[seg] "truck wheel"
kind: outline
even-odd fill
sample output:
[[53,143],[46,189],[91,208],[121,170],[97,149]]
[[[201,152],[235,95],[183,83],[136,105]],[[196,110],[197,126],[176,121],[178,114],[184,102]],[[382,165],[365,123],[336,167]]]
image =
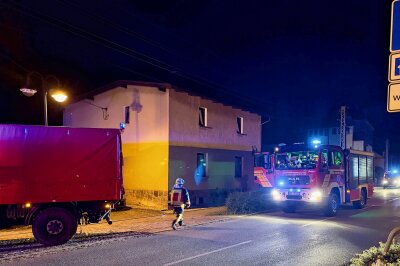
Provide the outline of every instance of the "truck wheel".
[[367,198],[366,191],[363,189],[361,192],[360,196],[360,200],[356,201],[353,201],[353,207],[356,209],[361,209],[365,207],[367,203]]
[[76,233],[77,229],[77,220],[71,212],[63,208],[53,207],[54,208],[49,208],[42,211],[36,216],[33,222],[32,228],[33,234],[36,240],[40,243],[47,246],[64,244]]
[[295,213],[297,208],[297,205],[295,203],[291,202],[287,202],[283,205],[282,210],[283,212],[288,213]]
[[324,215],[327,216],[331,217],[336,215],[337,214],[337,210],[339,206],[339,199],[337,194],[335,193],[331,193],[328,200],[327,204],[324,210]]

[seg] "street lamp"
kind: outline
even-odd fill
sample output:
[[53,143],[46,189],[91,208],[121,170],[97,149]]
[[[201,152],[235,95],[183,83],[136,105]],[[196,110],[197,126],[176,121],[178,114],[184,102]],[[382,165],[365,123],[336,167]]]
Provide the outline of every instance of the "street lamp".
[[[58,102],[64,102],[68,97],[60,88],[60,82],[58,78],[52,75],[44,76],[37,72],[30,72],[27,76],[26,85],[19,90],[26,96],[31,97],[37,93],[37,90],[33,87],[32,86],[32,76],[36,75],[36,76],[40,78],[41,83],[41,87],[43,91],[44,107],[44,120],[45,126],[48,126],[48,121],[47,104],[48,100],[47,97],[49,93],[51,97]],[[57,89],[49,89],[49,80],[52,79],[56,80],[57,84]]]

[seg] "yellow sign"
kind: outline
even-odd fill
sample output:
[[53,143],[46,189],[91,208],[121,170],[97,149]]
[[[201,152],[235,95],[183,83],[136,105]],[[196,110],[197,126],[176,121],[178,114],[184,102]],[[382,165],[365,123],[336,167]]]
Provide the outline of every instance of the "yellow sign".
[[400,84],[389,84],[388,89],[387,107],[387,111],[390,112],[400,112]]
[[389,60],[389,73],[388,78],[389,76],[389,82],[397,83],[400,82],[400,53],[396,53],[398,54],[391,54]]

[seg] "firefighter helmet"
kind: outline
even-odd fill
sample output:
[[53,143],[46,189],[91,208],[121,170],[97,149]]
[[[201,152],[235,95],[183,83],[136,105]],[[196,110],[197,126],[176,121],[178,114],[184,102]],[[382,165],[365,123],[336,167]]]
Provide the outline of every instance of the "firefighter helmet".
[[177,178],[175,182],[176,185],[178,185],[182,186],[184,184],[184,180],[181,178]]

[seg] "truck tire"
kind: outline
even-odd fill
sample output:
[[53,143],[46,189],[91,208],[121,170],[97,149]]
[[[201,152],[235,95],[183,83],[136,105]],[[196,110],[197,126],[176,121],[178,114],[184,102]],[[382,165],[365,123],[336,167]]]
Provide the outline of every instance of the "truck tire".
[[297,208],[297,204],[293,202],[287,202],[283,205],[282,210],[283,212],[288,213],[295,213]]
[[48,208],[42,211],[34,218],[32,226],[33,235],[38,242],[46,246],[59,245],[66,243],[76,233],[77,229],[77,220],[75,216],[69,211],[63,208],[55,207],[51,207],[53,208]]
[[365,207],[367,203],[367,198],[366,191],[363,189],[361,192],[360,196],[360,200],[354,201],[353,202],[353,207],[356,209],[361,209]]
[[339,207],[339,198],[337,194],[335,193],[331,193],[328,199],[327,204],[324,210],[324,215],[329,217],[336,216],[338,207]]

